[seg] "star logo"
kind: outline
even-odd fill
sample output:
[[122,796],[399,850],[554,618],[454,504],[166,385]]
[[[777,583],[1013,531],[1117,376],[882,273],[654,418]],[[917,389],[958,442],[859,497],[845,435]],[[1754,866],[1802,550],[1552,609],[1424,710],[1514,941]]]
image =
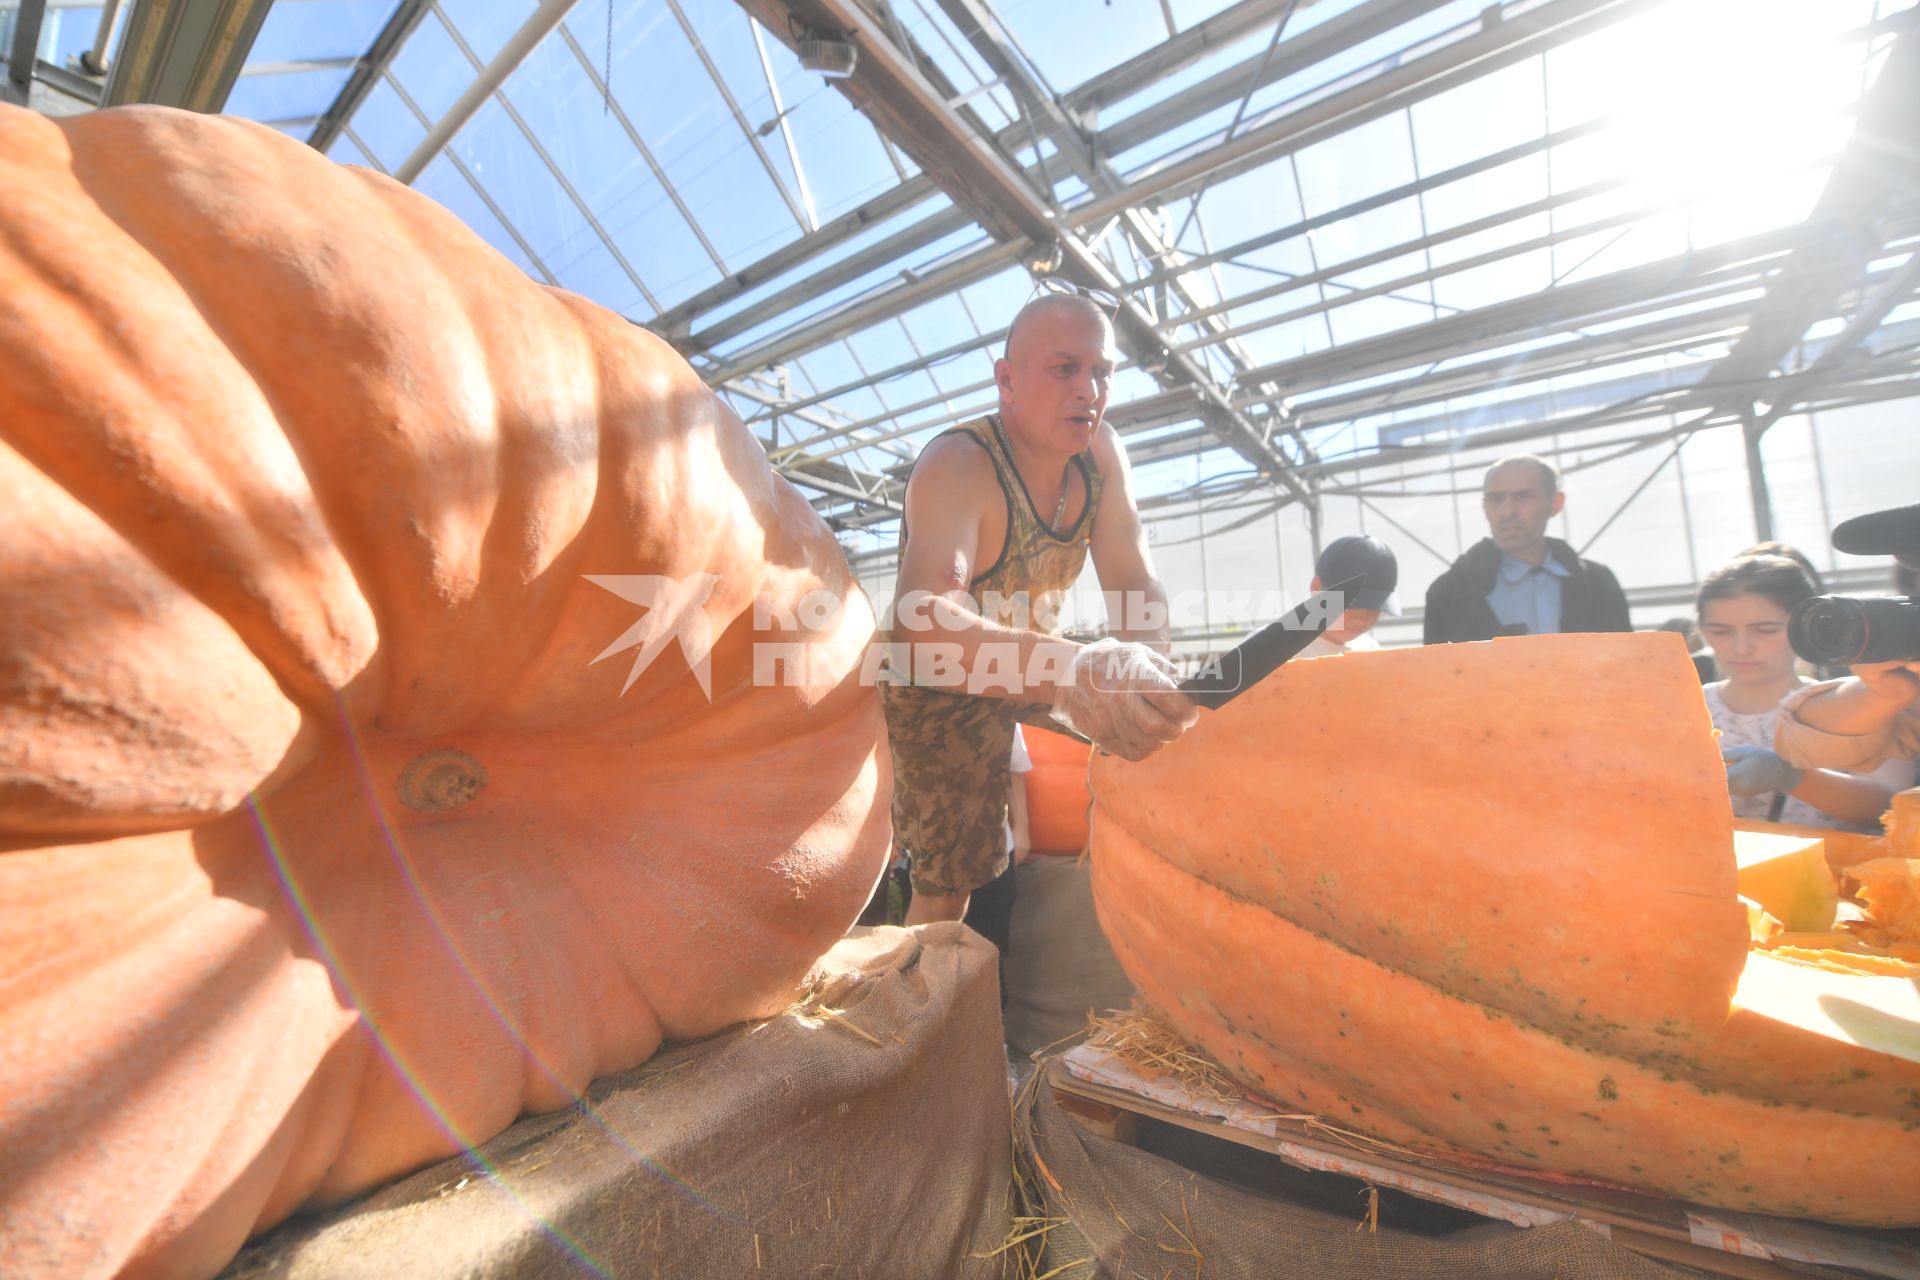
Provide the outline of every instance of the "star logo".
[[713,629],[704,607],[720,576],[702,572],[679,580],[659,575],[584,575],[587,580],[648,611],[590,662],[590,666],[627,649],[639,648],[621,691],[623,696],[671,640],[676,642],[707,699],[711,700],[709,656],[714,640]]

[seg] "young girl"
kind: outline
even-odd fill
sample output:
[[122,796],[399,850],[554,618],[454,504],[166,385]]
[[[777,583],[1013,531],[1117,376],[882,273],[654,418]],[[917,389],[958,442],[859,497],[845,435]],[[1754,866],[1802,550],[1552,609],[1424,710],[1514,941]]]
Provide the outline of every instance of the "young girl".
[[1782,699],[1809,682],[1798,674],[1788,636],[1788,618],[1794,606],[1817,593],[1803,568],[1779,556],[1763,555],[1739,558],[1709,574],[1697,595],[1699,628],[1726,679],[1705,685],[1703,690],[1726,762],[1734,817],[1845,829],[1876,830],[1893,793],[1911,783],[1912,762],[1889,761],[1867,774],[1794,768],[1772,751]]

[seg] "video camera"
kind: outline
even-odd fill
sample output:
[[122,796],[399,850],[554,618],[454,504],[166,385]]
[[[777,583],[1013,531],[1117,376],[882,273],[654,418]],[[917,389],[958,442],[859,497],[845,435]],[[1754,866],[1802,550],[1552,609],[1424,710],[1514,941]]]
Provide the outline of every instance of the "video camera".
[[[1809,663],[1828,667],[1895,661],[1920,661],[1920,601],[1890,597],[1818,596],[1802,602],[1790,615],[1788,633],[1792,649]],[[1920,505],[1855,517],[1834,528],[1832,545],[1843,552],[1866,555],[1895,555],[1904,565],[1920,562]]]
[[1832,667],[1895,661],[1920,661],[1920,603],[1895,597],[1818,596],[1801,602],[1790,615],[1788,633],[1793,650],[1802,658],[1814,665]]

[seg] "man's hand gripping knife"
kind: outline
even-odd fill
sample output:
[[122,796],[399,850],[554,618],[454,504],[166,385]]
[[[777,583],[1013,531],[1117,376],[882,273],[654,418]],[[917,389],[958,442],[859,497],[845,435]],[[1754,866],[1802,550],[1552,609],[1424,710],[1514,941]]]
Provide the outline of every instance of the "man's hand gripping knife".
[[1198,706],[1178,689],[1172,662],[1146,645],[1106,638],[1078,648],[1054,692],[1052,717],[1091,741],[1097,748],[1131,761],[1141,760],[1180,736],[1198,717]]

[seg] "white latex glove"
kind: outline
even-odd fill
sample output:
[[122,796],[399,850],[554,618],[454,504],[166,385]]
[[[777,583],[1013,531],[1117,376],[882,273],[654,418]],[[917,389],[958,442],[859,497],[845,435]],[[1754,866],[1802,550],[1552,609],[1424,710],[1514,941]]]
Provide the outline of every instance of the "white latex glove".
[[1129,760],[1140,761],[1179,736],[1198,719],[1198,706],[1177,689],[1172,663],[1146,646],[1107,638],[1079,648],[1056,690],[1053,702],[1053,717],[1093,742],[1100,749]]

